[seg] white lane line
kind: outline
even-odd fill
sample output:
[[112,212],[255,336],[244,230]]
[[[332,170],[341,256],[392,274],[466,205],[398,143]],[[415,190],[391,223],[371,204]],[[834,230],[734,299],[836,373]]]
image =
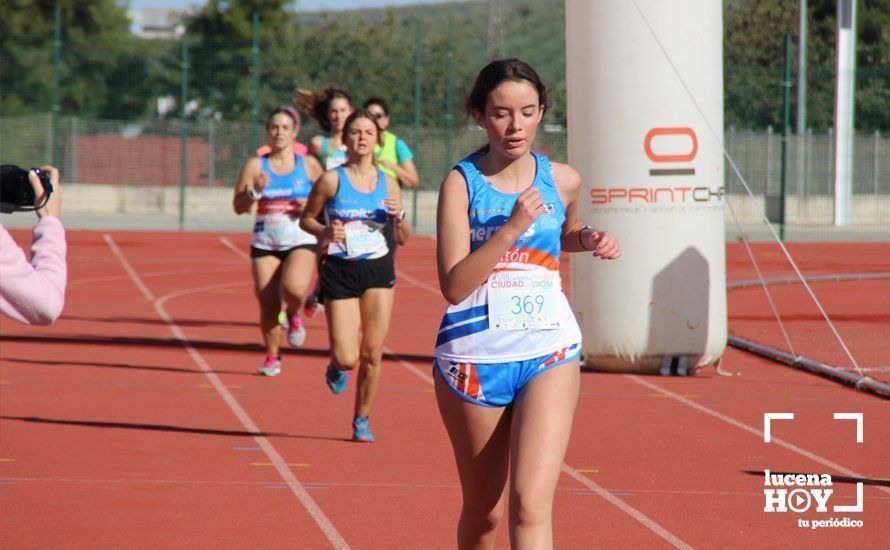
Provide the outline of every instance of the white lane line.
[[146,299],[150,302],[154,302],[156,298],[143,282],[127,259],[109,234],[105,233],[103,238],[124,268],[130,278]]
[[652,531],[677,548],[691,549],[692,547],[668,531],[660,525],[601,486],[579,472],[567,464],[563,463],[561,470],[612,504],[632,517]]
[[[169,327],[174,336],[188,353],[247,431],[259,434],[259,428],[217,375],[212,370],[201,354],[194,348],[184,333],[168,314],[164,308],[164,303],[173,298],[193,293],[202,292],[223,287],[240,285],[244,282],[212,285],[170,293],[156,300],[114,242],[110,235],[105,234],[104,238],[135,284],[154,307],[156,311]],[[338,549],[347,549],[349,546],[331,522],[290,469],[272,443],[264,436],[252,436],[255,441],[274,465],[276,470],[316,523],[332,545]]]
[[226,237],[222,236],[218,240],[224,245],[249,262],[250,258],[249,255],[239,248]]
[[426,371],[416,366],[415,364],[400,357],[398,353],[389,348],[384,346],[384,352],[395,357],[395,360],[411,372],[426,382],[432,385],[434,381],[431,374],[432,364],[430,363],[429,367]]
[[[624,512],[676,548],[691,549],[692,547],[640,511],[628,504],[575,469],[564,462],[561,467],[562,471]],[[410,283],[437,296],[441,296],[439,289],[423,283],[401,272],[397,272],[399,276],[403,278]],[[432,377],[428,376],[428,383],[433,383]],[[419,370],[412,365],[412,371]],[[399,360],[403,365],[408,362]]]
[[428,284],[422,282],[400,270],[397,269],[396,272],[397,276],[405,280],[411,284],[417,287],[427,291],[437,296],[441,297],[441,293],[440,289]]
[[[635,375],[626,374],[624,377],[682,403],[687,406],[711,416],[754,435],[763,441],[764,432],[726,415],[699,404],[669,390],[662,388]],[[813,453],[779,438],[771,437],[771,444],[776,444],[818,463],[833,469],[850,477],[865,478],[865,476],[841,465]],[[890,494],[890,488],[879,486],[874,486],[879,490]]]

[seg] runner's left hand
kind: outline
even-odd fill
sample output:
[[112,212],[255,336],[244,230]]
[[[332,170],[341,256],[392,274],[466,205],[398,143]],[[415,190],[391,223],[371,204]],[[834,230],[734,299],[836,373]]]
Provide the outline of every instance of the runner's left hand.
[[401,213],[403,209],[400,197],[392,196],[388,196],[384,201],[384,205],[387,209],[389,216],[394,217],[398,217]]
[[584,233],[584,247],[593,251],[593,256],[606,260],[618,259],[621,255],[621,249],[617,240],[614,235],[607,231],[602,231],[592,230]]

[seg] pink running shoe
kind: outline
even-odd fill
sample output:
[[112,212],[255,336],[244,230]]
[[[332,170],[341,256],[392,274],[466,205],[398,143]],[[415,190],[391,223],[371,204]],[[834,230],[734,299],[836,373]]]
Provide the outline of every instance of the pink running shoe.
[[304,304],[303,311],[304,315],[308,318],[313,317],[319,310],[323,310],[323,305],[319,303],[317,295],[313,291],[307,298]]
[[259,374],[271,377],[277,376],[281,371],[281,359],[270,354],[267,354],[263,366],[258,371]]
[[288,326],[287,336],[289,344],[293,347],[301,347],[305,340],[306,334],[306,330],[303,325],[299,314],[295,314],[289,321]]

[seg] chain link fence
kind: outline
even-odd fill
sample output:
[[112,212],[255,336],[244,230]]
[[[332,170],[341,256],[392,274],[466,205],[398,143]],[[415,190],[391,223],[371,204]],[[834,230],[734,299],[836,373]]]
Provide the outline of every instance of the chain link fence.
[[[66,187],[65,212],[82,228],[125,227],[166,230],[183,228],[202,229],[240,229],[249,227],[249,220],[236,218],[230,207],[232,191],[244,161],[254,154],[254,126],[248,123],[209,121],[187,123],[184,138],[180,121],[127,122],[60,117],[59,164]],[[803,136],[792,136],[789,146],[787,173],[787,224],[827,234],[831,231],[833,212],[835,138],[831,129],[821,133],[811,129]],[[738,129],[731,125],[724,133],[724,144],[739,172],[725,163],[725,189],[742,226],[759,224],[759,208],[766,209],[767,197],[778,196],[782,169],[781,136],[772,129]],[[417,144],[413,152],[421,180],[420,188],[405,199],[419,232],[434,231],[436,191],[444,175],[459,158],[485,144],[485,133],[471,124],[449,133],[442,128],[393,127],[393,131],[409,144]],[[880,236],[890,235],[890,137],[877,130],[856,135],[853,189],[853,230]],[[51,158],[55,132],[52,114],[4,118],[0,127],[0,161],[28,166],[41,165]],[[543,128],[539,133],[535,149],[560,162],[566,162],[567,140],[564,129]],[[298,139],[307,142],[318,130],[310,123],[303,128]],[[180,187],[184,186],[185,206],[180,208]],[[745,183],[755,198],[748,197]],[[728,229],[734,223],[728,215]]]

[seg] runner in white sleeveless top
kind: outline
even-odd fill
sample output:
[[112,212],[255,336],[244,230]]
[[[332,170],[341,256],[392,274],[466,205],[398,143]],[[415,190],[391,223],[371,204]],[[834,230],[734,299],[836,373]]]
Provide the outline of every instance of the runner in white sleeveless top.
[[621,250],[611,234],[589,228],[575,220],[581,180],[576,170],[531,152],[536,132],[547,106],[547,90],[535,71],[521,60],[510,59],[491,62],[480,73],[466,101],[466,110],[488,134],[488,145],[461,161],[446,177],[440,189],[437,225],[439,283],[448,306],[438,333],[433,367],[439,409],[453,446],[464,502],[458,523],[458,548],[490,548],[505,508],[505,484],[510,468],[510,545],[523,548],[552,548],[551,514],[553,498],[570,433],[580,382],[579,358],[581,334],[560,284],[559,265],[561,252],[589,252],[602,259],[618,259]]
[[260,307],[260,326],[266,349],[266,357],[258,373],[268,376],[275,376],[281,372],[280,344],[281,328],[278,319],[283,300],[287,312],[288,342],[297,348],[302,345],[306,334],[299,312],[310,290],[314,271],[317,239],[299,227],[299,217],[306,203],[313,182],[320,177],[322,170],[316,158],[294,154],[293,147],[297,134],[297,119],[288,108],[280,108],[272,112],[267,121],[266,129],[271,150],[266,156],[249,158],[242,169],[232,203],[237,214],[256,212],[256,218],[251,246],[252,270],[255,291]]
[[[353,425],[353,441],[374,442],[369,422],[370,409],[379,384],[384,341],[389,329],[394,296],[395,274],[392,252],[383,233],[392,224],[396,242],[403,245],[409,235],[409,228],[401,202],[401,192],[396,180],[379,169],[375,162],[374,147],[380,143],[382,131],[371,114],[363,109],[352,114],[346,121],[344,135],[348,158],[347,164],[325,172],[313,189],[300,224],[322,242],[327,254],[320,272],[321,293],[325,303],[331,347],[331,361],[326,371],[326,383],[335,394],[343,393],[347,382],[347,371],[358,368]],[[325,224],[317,219],[323,212]]]

